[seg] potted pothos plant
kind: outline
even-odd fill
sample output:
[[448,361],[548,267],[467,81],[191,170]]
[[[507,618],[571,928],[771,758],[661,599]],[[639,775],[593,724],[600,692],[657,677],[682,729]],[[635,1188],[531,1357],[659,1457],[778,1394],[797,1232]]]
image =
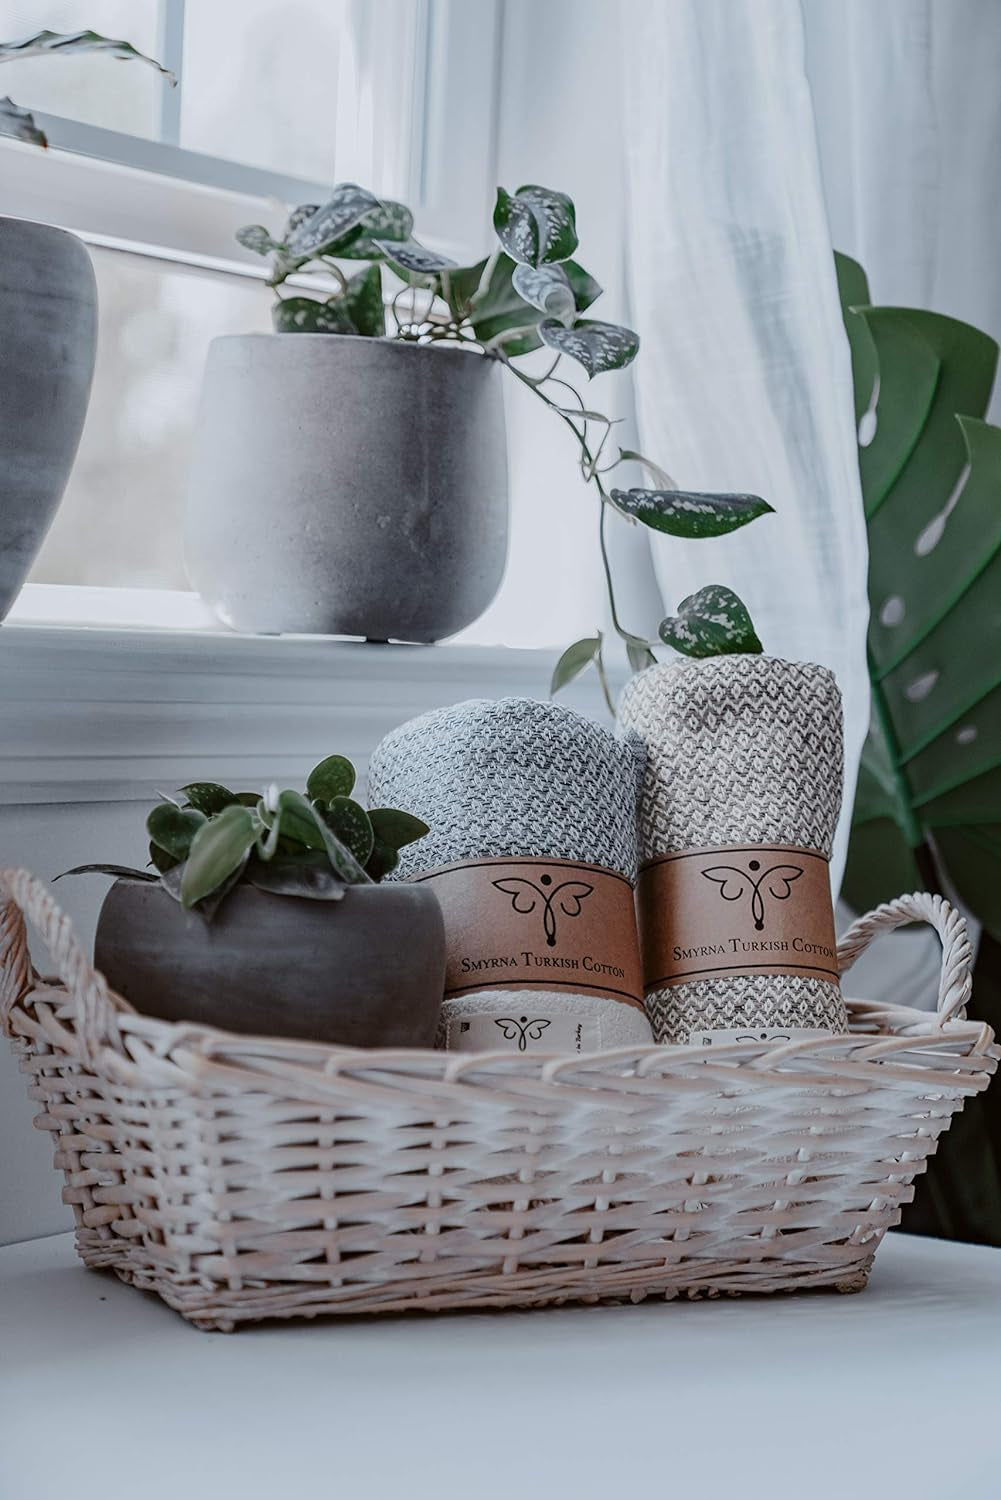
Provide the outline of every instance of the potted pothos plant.
[[[506,551],[507,505],[499,371],[520,382],[566,430],[599,507],[599,538],[614,627],[636,668],[649,664],[659,643],[693,656],[761,649],[747,611],[732,591],[715,585],[687,599],[651,640],[623,624],[606,547],[606,520],[613,515],[677,537],[715,537],[744,526],[772,508],[758,496],[681,493],[657,462],[613,443],[616,422],[584,398],[566,367],[568,360],[589,378],[629,366],[640,346],[634,330],[589,316],[603,289],[578,259],[575,204],[564,193],[534,184],[496,192],[493,248],[465,267],[414,238],[414,214],[402,203],[380,200],[357,184],[341,183],[325,204],[297,206],[277,233],[257,224],[238,231],[240,245],[268,260],[275,333],[216,340],[210,352],[189,497],[186,556],[194,583],[226,621],[248,629],[314,631],[430,641],[454,632],[483,612],[499,585]],[[556,688],[593,662],[604,680],[603,636],[598,632],[567,650],[553,679]],[[651,481],[649,487],[617,487],[610,475],[632,463]],[[545,347],[553,356],[546,370],[525,367],[523,358]],[[323,292],[300,282],[315,271],[327,279]]]
[[94,960],[112,988],[144,1013],[236,1031],[362,1046],[432,1046],[444,983],[445,952],[442,914],[433,893],[418,885],[379,882],[396,867],[401,848],[427,834],[427,825],[407,811],[389,808],[366,809],[352,797],[355,771],[348,759],[334,754],[310,772],[304,792],[271,786],[262,793],[231,790],[214,782],[193,782],[155,806],[146,818],[151,869],[100,864],[80,866],[67,874],[99,872],[117,877],[101,909]]
[[[0,217],[0,413],[0,621],[4,618],[27,577],[61,501],[78,446],[88,405],[96,351],[97,293],[91,260],[80,239],[58,227],[9,217]],[[45,30],[22,40],[0,43],[0,65],[40,56],[53,57],[91,53],[148,63],[172,81],[172,75],[129,43],[86,30],[66,35]],[[49,142],[31,112],[8,97],[0,97],[0,134],[44,150]]]

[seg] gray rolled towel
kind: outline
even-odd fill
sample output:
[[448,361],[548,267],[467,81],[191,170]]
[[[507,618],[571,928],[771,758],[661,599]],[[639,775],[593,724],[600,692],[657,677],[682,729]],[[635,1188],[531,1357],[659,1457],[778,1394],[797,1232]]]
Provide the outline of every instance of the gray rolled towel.
[[[637,866],[636,806],[643,763],[643,750],[635,736],[622,739],[563,705],[513,697],[497,701],[472,700],[429,712],[390,732],[374,751],[369,768],[369,802],[408,808],[430,825],[429,835],[404,850],[393,879],[432,879],[443,903],[453,959],[438,1044],[453,1047],[582,1052],[652,1041],[643,1008],[616,993],[642,994],[638,968],[631,984],[614,973],[618,963],[605,964],[608,934],[601,928],[602,901],[613,902],[618,944],[626,943],[639,965],[631,894]],[[453,915],[453,901],[476,889],[477,924]],[[508,966],[504,955],[527,957],[532,967]],[[457,865],[464,868],[444,877],[431,873]],[[461,961],[471,966],[467,976],[453,972]]]
[[736,655],[651,667],[626,684],[619,707],[620,729],[641,736],[647,753],[640,803],[640,911],[649,1014],[657,1041],[712,1043],[711,1032],[846,1031],[846,1014],[837,978],[827,865],[842,799],[843,741],[840,693],[832,674],[823,667],[754,655]]

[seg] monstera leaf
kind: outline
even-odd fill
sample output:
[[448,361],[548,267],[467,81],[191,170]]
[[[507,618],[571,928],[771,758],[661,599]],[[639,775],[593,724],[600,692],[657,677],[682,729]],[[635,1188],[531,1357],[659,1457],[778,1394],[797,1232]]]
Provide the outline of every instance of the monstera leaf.
[[872,724],[862,757],[843,895],[858,910],[945,878],[996,939],[1001,936],[1001,432],[984,421],[998,357],[996,342],[966,324],[929,312],[870,306],[865,274],[855,262],[838,257],[838,272],[846,325],[852,350],[862,483],[869,537],[871,622],[868,641],[872,691]]

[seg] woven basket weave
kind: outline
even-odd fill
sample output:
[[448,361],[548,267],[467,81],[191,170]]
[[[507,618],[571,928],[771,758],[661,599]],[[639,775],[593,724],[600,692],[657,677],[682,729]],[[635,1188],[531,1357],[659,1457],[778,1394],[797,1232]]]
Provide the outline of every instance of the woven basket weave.
[[[741,1043],[704,1053],[689,1047],[644,1047],[571,1057],[352,1050],[245,1037],[143,1017],[107,990],[45,888],[23,871],[0,872],[0,1012],[40,1110],[36,1125],[52,1132],[83,1261],[153,1291],[199,1327],[221,1329],[268,1317],[494,1306],[824,1287],[861,1290],[878,1243],[912,1195],[912,1182],[965,1098],[985,1088],[999,1056],[988,1027],[964,1019],[971,953],[963,919],[937,896],[904,896],[856,922],[838,948],[844,970],[879,932],[916,919],[933,924],[944,947],[938,1014],[849,1000],[852,1034],[784,1044]],[[25,916],[45,939],[60,979],[42,980],[29,965]]]

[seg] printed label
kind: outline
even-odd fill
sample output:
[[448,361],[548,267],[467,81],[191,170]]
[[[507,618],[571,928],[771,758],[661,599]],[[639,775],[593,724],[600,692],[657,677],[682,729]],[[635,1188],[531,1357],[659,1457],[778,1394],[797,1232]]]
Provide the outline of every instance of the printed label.
[[443,909],[447,944],[446,999],[485,989],[546,989],[604,996],[642,1009],[642,975],[632,885],[624,876],[607,868],[568,861],[527,858],[489,858],[442,867],[411,879],[430,883]]
[[600,1029],[598,1021],[591,1016],[577,1020],[569,1015],[542,1018],[530,1008],[522,1010],[512,1006],[511,1016],[498,1017],[483,1015],[450,1018],[447,1028],[446,1047],[452,1051],[474,1051],[505,1050],[519,1052],[572,1052],[595,1051],[600,1048]]
[[659,989],[697,980],[744,975],[794,975],[838,983],[836,944],[827,859],[817,852],[796,846],[747,844],[669,854],[647,864],[640,873],[637,898],[646,990]]
[[741,1028],[710,1030],[700,1030],[689,1032],[688,1045],[710,1047],[733,1043],[774,1042],[803,1040],[832,1034],[828,1028],[818,1027],[759,1028],[746,1027]]

